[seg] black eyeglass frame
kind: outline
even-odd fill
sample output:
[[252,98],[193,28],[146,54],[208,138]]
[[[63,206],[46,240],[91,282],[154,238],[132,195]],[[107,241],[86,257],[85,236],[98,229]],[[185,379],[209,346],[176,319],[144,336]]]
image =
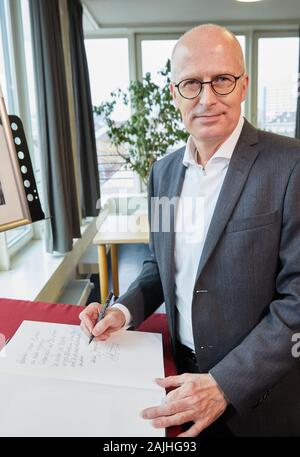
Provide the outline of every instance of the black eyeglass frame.
[[[211,88],[216,95],[220,96],[224,96],[229,94],[233,92],[236,87],[237,81],[245,74],[244,71],[241,75],[237,76],[235,76],[231,74],[223,74],[217,75],[210,81],[203,81],[193,78],[187,78],[183,80],[176,84],[174,82],[174,87],[176,87],[181,97],[185,98],[186,99],[191,100],[196,98],[201,94],[203,87],[204,84],[210,84]],[[214,88],[212,84],[214,80],[215,79],[222,76],[230,76],[234,78],[234,85],[232,89],[228,92],[222,94],[217,92]],[[183,95],[182,94],[179,87],[181,83],[190,80],[196,81],[200,83],[199,91],[198,94],[192,97],[187,97]]]

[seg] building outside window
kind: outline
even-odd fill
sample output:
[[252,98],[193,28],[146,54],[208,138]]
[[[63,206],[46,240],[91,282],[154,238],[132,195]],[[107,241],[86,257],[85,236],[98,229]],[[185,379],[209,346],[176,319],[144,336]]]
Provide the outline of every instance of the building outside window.
[[295,137],[295,128],[298,90],[298,72],[299,50],[299,37],[261,37],[258,41],[258,106],[257,110],[258,128],[291,137]]
[[[110,93],[118,89],[126,90],[129,85],[129,71],[128,42],[128,38],[106,38],[86,39],[85,44],[89,70],[92,100],[93,106],[99,106],[102,102],[110,100]],[[132,190],[134,185],[132,172],[125,168],[124,161],[118,154],[116,150],[112,145],[108,136],[105,122],[103,118],[94,114],[95,131],[97,151],[99,176],[102,195],[116,193],[121,189]],[[123,122],[130,116],[130,107],[125,105],[120,101],[116,107],[114,119],[118,122]]]

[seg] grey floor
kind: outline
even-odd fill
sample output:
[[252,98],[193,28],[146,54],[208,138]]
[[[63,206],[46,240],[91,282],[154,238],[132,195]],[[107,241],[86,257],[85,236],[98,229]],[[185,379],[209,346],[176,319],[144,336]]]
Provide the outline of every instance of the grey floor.
[[[142,268],[143,261],[149,256],[149,250],[148,245],[140,244],[126,244],[118,246],[118,255],[119,277],[119,287],[120,295],[124,293],[127,289],[131,282],[135,280]],[[97,302],[100,295],[99,280],[98,275],[92,275],[91,280],[94,284],[95,287],[90,296],[88,301],[94,300],[94,298]],[[108,263],[109,277],[110,279],[109,284],[109,288],[112,289],[110,256],[108,254]]]
[[[150,256],[148,245],[140,244],[125,244],[118,246],[119,284],[119,291],[121,296],[126,291],[128,287],[136,278],[142,269],[143,261]],[[100,296],[99,279],[98,275],[92,275],[91,280],[94,284],[95,287],[92,291],[88,299],[87,304],[93,301],[98,301]],[[108,256],[108,265],[110,281],[109,285],[109,289],[112,289],[111,273],[110,256]],[[163,313],[165,309],[163,304],[158,311]]]
[[119,283],[120,295],[126,291],[131,282],[135,280],[142,268],[143,261],[150,256],[148,245],[140,244],[126,244],[118,246],[118,254],[119,276]]

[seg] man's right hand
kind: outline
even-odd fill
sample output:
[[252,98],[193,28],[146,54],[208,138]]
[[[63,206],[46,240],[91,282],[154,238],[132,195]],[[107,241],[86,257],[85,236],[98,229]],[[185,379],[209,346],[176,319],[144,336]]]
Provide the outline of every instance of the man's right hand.
[[81,322],[81,328],[86,335],[89,336],[94,335],[96,340],[103,341],[107,339],[110,335],[112,333],[119,330],[124,326],[125,322],[125,317],[124,313],[120,310],[116,308],[111,307],[106,311],[105,316],[101,321],[96,324],[98,316],[102,308],[101,304],[97,303],[90,303],[79,315]]

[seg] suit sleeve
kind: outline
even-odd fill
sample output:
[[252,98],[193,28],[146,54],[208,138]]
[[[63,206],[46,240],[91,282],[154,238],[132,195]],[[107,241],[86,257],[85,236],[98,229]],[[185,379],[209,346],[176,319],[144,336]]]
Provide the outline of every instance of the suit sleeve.
[[130,311],[132,318],[132,325],[135,327],[152,314],[164,301],[163,290],[158,266],[155,253],[155,249],[152,230],[151,232],[151,198],[154,195],[153,188],[155,162],[151,169],[148,186],[148,209],[150,232],[149,246],[150,252],[150,258],[144,261],[142,271],[132,284],[128,288],[127,292],[118,298],[117,302],[123,304]]
[[279,271],[276,281],[276,289],[279,298],[270,303],[269,312],[241,343],[225,356],[210,372],[223,391],[225,395],[240,414],[245,413],[252,409],[258,399],[272,388],[292,368],[300,365],[300,359],[293,357],[293,335],[300,330],[300,162],[297,162],[290,175],[284,198],[281,238],[279,250]]

